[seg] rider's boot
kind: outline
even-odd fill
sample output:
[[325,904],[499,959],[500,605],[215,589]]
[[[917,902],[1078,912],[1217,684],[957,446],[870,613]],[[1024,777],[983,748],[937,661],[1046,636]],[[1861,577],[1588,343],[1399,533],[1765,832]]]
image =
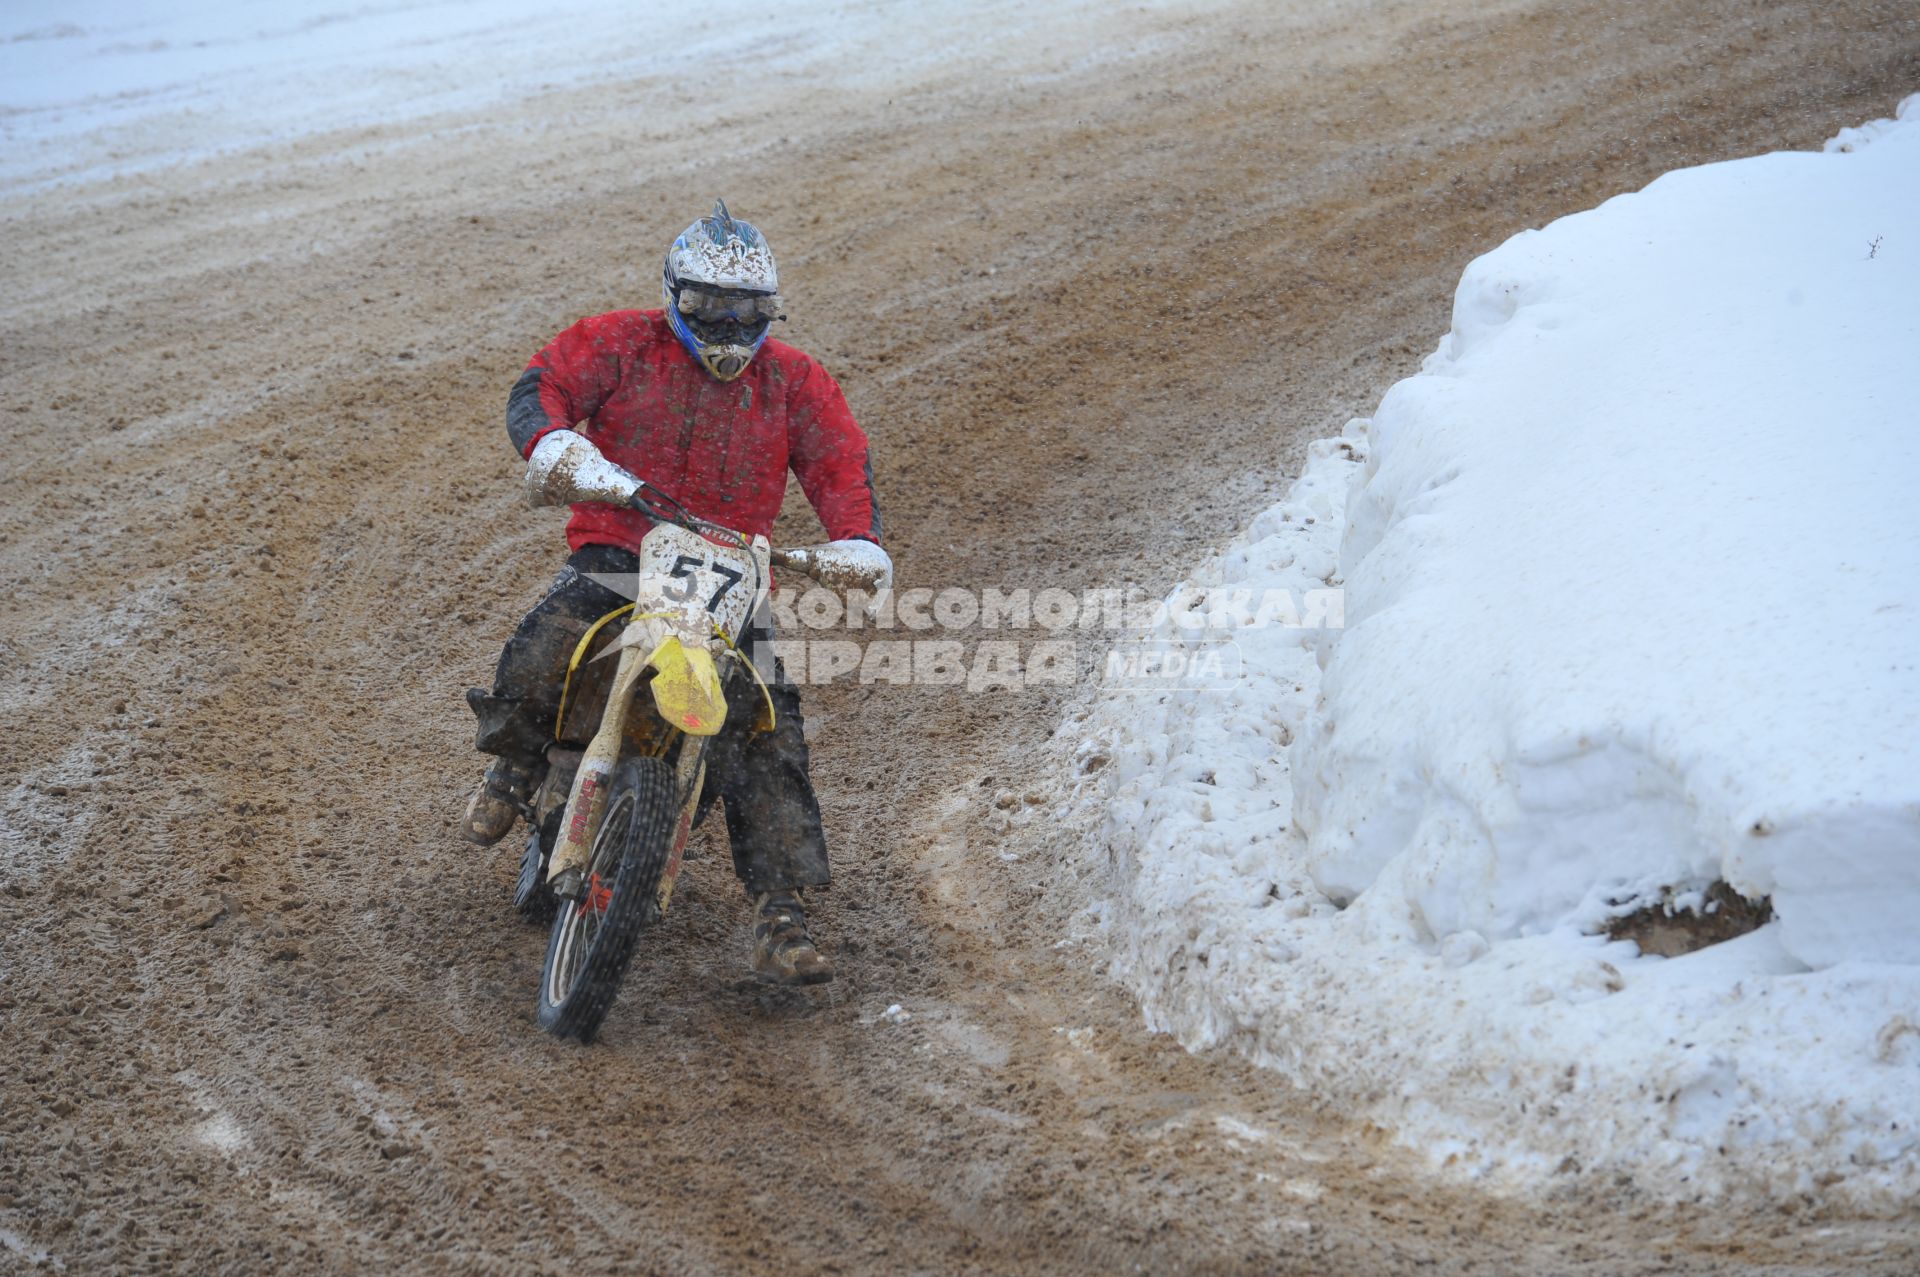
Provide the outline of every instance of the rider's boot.
[[783,889],[758,894],[754,899],[754,939],[753,972],[763,982],[792,986],[825,983],[834,977],[834,966],[815,947],[808,933],[804,908],[799,889]]
[[479,846],[490,846],[502,839],[512,828],[517,817],[530,810],[533,796],[540,779],[540,767],[499,757],[488,770],[469,803],[462,821],[462,836]]

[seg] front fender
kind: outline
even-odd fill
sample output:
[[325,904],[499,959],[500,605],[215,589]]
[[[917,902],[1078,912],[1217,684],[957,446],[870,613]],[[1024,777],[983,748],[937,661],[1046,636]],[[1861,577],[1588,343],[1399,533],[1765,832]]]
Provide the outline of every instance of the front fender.
[[650,687],[660,715],[674,726],[690,735],[711,736],[719,732],[725,720],[727,708],[719,674],[712,654],[703,647],[688,647],[676,636],[669,635],[648,656],[646,664],[655,671]]

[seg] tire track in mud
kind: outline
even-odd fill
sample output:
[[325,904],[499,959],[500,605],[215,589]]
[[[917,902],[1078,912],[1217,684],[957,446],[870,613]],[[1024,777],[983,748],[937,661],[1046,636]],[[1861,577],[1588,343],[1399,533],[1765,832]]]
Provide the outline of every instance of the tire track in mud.
[[[544,1040],[530,1015],[542,941],[505,908],[513,847],[472,853],[450,831],[477,767],[459,694],[559,560],[559,516],[524,512],[497,423],[506,385],[533,347],[576,315],[651,296],[653,247],[723,175],[717,160],[668,128],[635,150],[612,148],[630,98],[557,93],[506,126],[417,148],[430,123],[8,202],[5,409],[6,731],[0,734],[0,1020],[14,1060],[0,1091],[0,1246],[85,1269],[615,1271],[1448,1271],[1521,1262],[1540,1271],[1903,1271],[1914,1260],[1915,1222],[1828,1219],[1815,1199],[1763,1212],[1662,1209],[1619,1186],[1569,1185],[1530,1207],[1422,1182],[1376,1132],[1352,1129],[1245,1066],[1148,1039],[1072,928],[1047,851],[1056,831],[1013,779],[1059,717],[1061,696],[1005,701],[935,689],[816,688],[807,704],[839,881],[820,911],[844,977],[819,996],[768,994],[743,981],[745,912],[710,829],[656,946],[638,965],[596,1050]],[[902,579],[932,585],[1166,582],[1263,504],[1309,440],[1361,412],[1440,335],[1459,268],[1506,236],[1690,162],[1818,141],[1890,106],[1920,78],[1920,21],[1909,5],[1655,5],[1225,12],[1196,29],[1167,14],[1123,19],[1148,53],[1055,76],[924,86],[877,126],[878,89],[741,108],[792,139],[729,156],[723,183],[779,243],[798,303],[792,339],[828,360],[871,430]],[[782,531],[812,537],[799,502]]]

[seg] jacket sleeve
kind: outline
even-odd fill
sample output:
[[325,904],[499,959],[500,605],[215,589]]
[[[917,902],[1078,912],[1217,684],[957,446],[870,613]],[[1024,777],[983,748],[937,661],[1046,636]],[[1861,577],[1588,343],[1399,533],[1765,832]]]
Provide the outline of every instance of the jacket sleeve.
[[597,412],[620,382],[619,342],[615,340],[610,315],[585,318],[562,332],[536,354],[509,393],[506,428],[511,442],[524,459],[542,437],[554,430],[570,428]]
[[856,421],[838,385],[824,369],[808,357],[790,385],[788,414],[789,462],[831,540],[860,539],[882,543],[881,517],[874,487],[868,439]]

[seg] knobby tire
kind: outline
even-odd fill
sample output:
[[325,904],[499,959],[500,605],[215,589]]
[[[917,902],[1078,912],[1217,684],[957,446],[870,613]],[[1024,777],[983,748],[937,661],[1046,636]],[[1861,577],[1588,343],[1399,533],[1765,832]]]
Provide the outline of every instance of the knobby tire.
[[677,813],[673,768],[661,758],[635,758],[622,761],[613,771],[604,815],[590,850],[587,891],[582,900],[561,900],[550,934],[539,995],[540,1025],[555,1035],[591,1042],[611,1007],[641,932],[658,918],[657,891],[670,855]]

